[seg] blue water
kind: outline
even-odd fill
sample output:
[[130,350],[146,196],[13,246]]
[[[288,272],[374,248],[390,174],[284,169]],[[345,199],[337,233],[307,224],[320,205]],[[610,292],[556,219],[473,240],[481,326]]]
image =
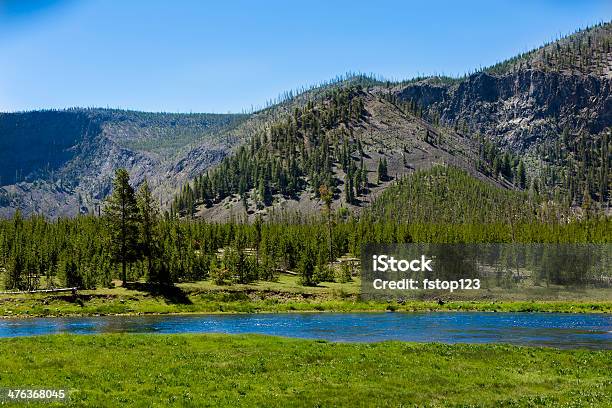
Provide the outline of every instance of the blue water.
[[501,313],[468,313],[443,312],[439,313],[299,313],[227,315],[151,316],[74,317],[58,318],[0,319],[0,337],[14,337],[63,333],[80,334],[113,333],[252,333],[343,342],[376,342],[388,340],[420,342],[469,343],[499,343],[566,348],[612,349],[612,316],[600,314]]

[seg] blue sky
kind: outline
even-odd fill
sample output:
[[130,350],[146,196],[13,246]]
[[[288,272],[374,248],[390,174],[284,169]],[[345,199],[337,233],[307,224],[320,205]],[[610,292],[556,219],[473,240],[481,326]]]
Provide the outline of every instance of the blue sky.
[[611,20],[612,4],[609,0],[487,1],[342,1],[236,1],[210,2],[194,0],[0,0],[0,111],[9,111],[80,106],[118,107],[150,111],[188,112],[236,112],[260,105],[284,91],[326,80],[348,71],[371,72],[392,79],[410,78],[419,74],[458,74],[497,62],[586,25]]

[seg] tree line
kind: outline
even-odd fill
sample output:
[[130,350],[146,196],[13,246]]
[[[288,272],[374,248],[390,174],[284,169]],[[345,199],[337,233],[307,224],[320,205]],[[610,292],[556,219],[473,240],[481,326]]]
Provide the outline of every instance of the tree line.
[[[453,169],[434,169],[403,180],[397,185],[397,191],[382,195],[369,210],[365,210],[359,217],[325,207],[324,213],[305,216],[281,213],[249,224],[236,222],[217,223],[161,216],[145,182],[136,193],[131,186],[126,170],[117,170],[112,195],[108,198],[102,217],[87,215],[69,219],[48,220],[39,215],[25,219],[17,212],[12,219],[0,221],[0,264],[6,289],[31,289],[64,285],[85,288],[108,287],[115,278],[125,281],[145,280],[157,284],[172,284],[177,282],[211,279],[218,283],[249,282],[256,280],[274,280],[282,269],[297,272],[304,286],[322,281],[348,279],[330,268],[330,261],[347,254],[359,256],[363,243],[423,242],[440,243],[516,242],[580,242],[607,243],[612,239],[612,223],[609,217],[598,215],[580,219],[541,217],[543,205],[530,204],[524,195],[501,198],[477,183],[471,188],[465,174]],[[432,214],[416,213],[412,219],[408,214],[421,208]],[[329,192],[321,190],[322,200],[329,200]],[[455,193],[461,187],[469,193]],[[475,196],[480,198],[479,205],[474,205]]]

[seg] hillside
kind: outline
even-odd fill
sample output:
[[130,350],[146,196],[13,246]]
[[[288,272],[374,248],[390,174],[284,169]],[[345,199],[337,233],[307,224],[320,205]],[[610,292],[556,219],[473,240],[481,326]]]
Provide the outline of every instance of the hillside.
[[331,208],[360,212],[389,187],[413,171],[449,164],[490,185],[510,190],[523,190],[561,203],[566,207],[609,208],[612,107],[612,25],[608,23],[586,29],[462,78],[449,79],[433,77],[395,83],[379,81],[359,74],[296,93],[289,93],[274,105],[250,115],[181,114],[149,113],[104,109],[80,109],[0,114],[0,156],[3,166],[0,172],[0,216],[8,216],[18,208],[26,214],[40,213],[53,217],[99,211],[100,203],[110,190],[110,180],[116,168],[126,167],[135,186],[147,178],[162,208],[183,216],[194,216],[216,221],[282,212],[318,213],[324,208],[321,186],[331,192]]
[[[121,167],[127,168],[137,184],[147,177],[157,191],[173,191],[181,180],[180,172],[188,172],[188,166],[182,164],[185,157],[190,155],[193,166],[209,165],[219,160],[236,141],[224,131],[236,128],[247,119],[247,115],[181,114],[149,113],[106,109],[72,109],[63,111],[44,111],[0,114],[0,159],[3,164],[0,174],[0,215],[9,216],[17,207],[26,214],[41,213],[54,217],[64,215],[73,216],[79,213],[96,212],[100,202],[109,192],[114,169]],[[205,150],[204,154],[198,154],[196,149]]]
[[588,74],[604,78],[612,78],[611,57],[610,53],[612,45],[612,26],[609,22],[599,24],[579,30],[573,34],[548,43],[534,50],[516,56],[489,67],[485,71],[494,75],[502,75],[524,69],[537,69],[542,71],[557,72],[568,74]]
[[368,205],[381,192],[399,178],[416,170],[429,168],[436,164],[450,164],[468,170],[474,177],[485,179],[494,184],[511,186],[502,180],[494,180],[476,168],[478,149],[476,142],[452,130],[433,126],[377,94],[373,89],[350,83],[334,87],[306,104],[278,117],[257,133],[248,145],[240,147],[234,156],[225,158],[218,167],[196,178],[193,184],[185,186],[173,205],[174,213],[218,220],[266,215],[273,211],[299,212],[305,214],[318,213],[322,205],[321,186],[325,186],[330,194],[332,208],[344,207],[356,211]]
[[464,171],[452,166],[436,166],[429,170],[412,173],[384,191],[380,196],[376,198],[367,212],[368,216],[378,220],[397,219],[409,223],[454,224],[487,224],[499,222],[510,223],[527,223],[537,221],[565,220],[572,215],[568,208],[550,203],[542,202],[540,198],[523,191],[515,191],[496,187],[487,182],[476,179]]
[[236,147],[251,139],[252,135],[272,121],[321,92],[319,87],[287,98],[255,114],[182,114],[141,112],[112,109],[82,109],[56,110],[10,113],[0,113],[0,158],[3,164],[0,174],[0,217],[10,216],[18,209],[24,214],[43,214],[53,218],[88,213],[98,213],[102,200],[109,194],[114,170],[118,168],[127,168],[136,187],[146,178],[162,208],[169,208],[171,200],[180,186],[218,163]]
[[[319,189],[323,185],[331,190],[335,209],[342,207],[357,211],[370,204],[382,191],[407,174],[439,164],[449,164],[493,185],[512,190],[522,190],[565,207],[564,216],[568,216],[570,207],[605,208],[609,207],[610,173],[610,128],[612,121],[611,77],[612,57],[610,53],[611,24],[604,24],[587,29],[464,78],[453,80],[429,78],[397,84],[371,81],[361,84],[341,83],[309,99],[292,113],[286,111],[256,136],[260,141],[242,152],[243,157],[227,158],[216,171],[198,177],[193,185],[185,186],[175,202],[175,212],[217,220],[248,217],[283,210],[307,214],[320,211],[324,205]],[[353,112],[354,97],[361,113],[342,118],[342,111]],[[387,175],[379,178],[380,162],[385,164]],[[291,192],[283,185],[286,178],[293,178]]]
[[612,54],[612,24],[608,23],[585,30],[457,81],[444,81],[428,79],[404,85],[398,84],[384,90],[396,103],[411,106],[423,119],[484,140],[523,159],[530,185],[563,199],[570,205],[578,205],[595,200],[605,207],[609,201],[610,181],[610,131],[612,124]]

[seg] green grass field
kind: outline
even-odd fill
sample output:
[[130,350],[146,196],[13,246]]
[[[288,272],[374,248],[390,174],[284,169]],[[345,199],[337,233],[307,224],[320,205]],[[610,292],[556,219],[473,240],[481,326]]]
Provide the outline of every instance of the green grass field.
[[508,291],[490,292],[484,291],[480,298],[463,298],[457,293],[452,298],[442,296],[446,301],[442,305],[432,298],[420,300],[392,301],[363,301],[359,300],[360,284],[358,279],[347,283],[323,283],[315,287],[305,287],[298,284],[296,277],[283,275],[275,282],[260,282],[244,285],[237,284],[220,286],[208,281],[179,284],[170,291],[150,291],[144,286],[104,288],[79,292],[76,298],[69,293],[49,294],[0,295],[0,316],[7,317],[89,315],[187,313],[238,313],[316,311],[350,312],[357,311],[510,311],[515,312],[522,311],[587,313],[591,312],[612,313],[612,302],[609,290],[603,289],[551,291],[545,288],[533,289],[529,296],[539,301],[525,300],[527,292],[515,293]]
[[46,388],[70,390],[70,405],[103,407],[130,406],[144,407],[161,406],[396,406],[526,407],[539,406],[564,407],[608,407],[612,405],[612,351],[561,350],[497,345],[455,345],[390,342],[369,344],[345,344],[252,335],[109,335],[82,336],[59,335],[39,337],[0,339],[0,388]]

